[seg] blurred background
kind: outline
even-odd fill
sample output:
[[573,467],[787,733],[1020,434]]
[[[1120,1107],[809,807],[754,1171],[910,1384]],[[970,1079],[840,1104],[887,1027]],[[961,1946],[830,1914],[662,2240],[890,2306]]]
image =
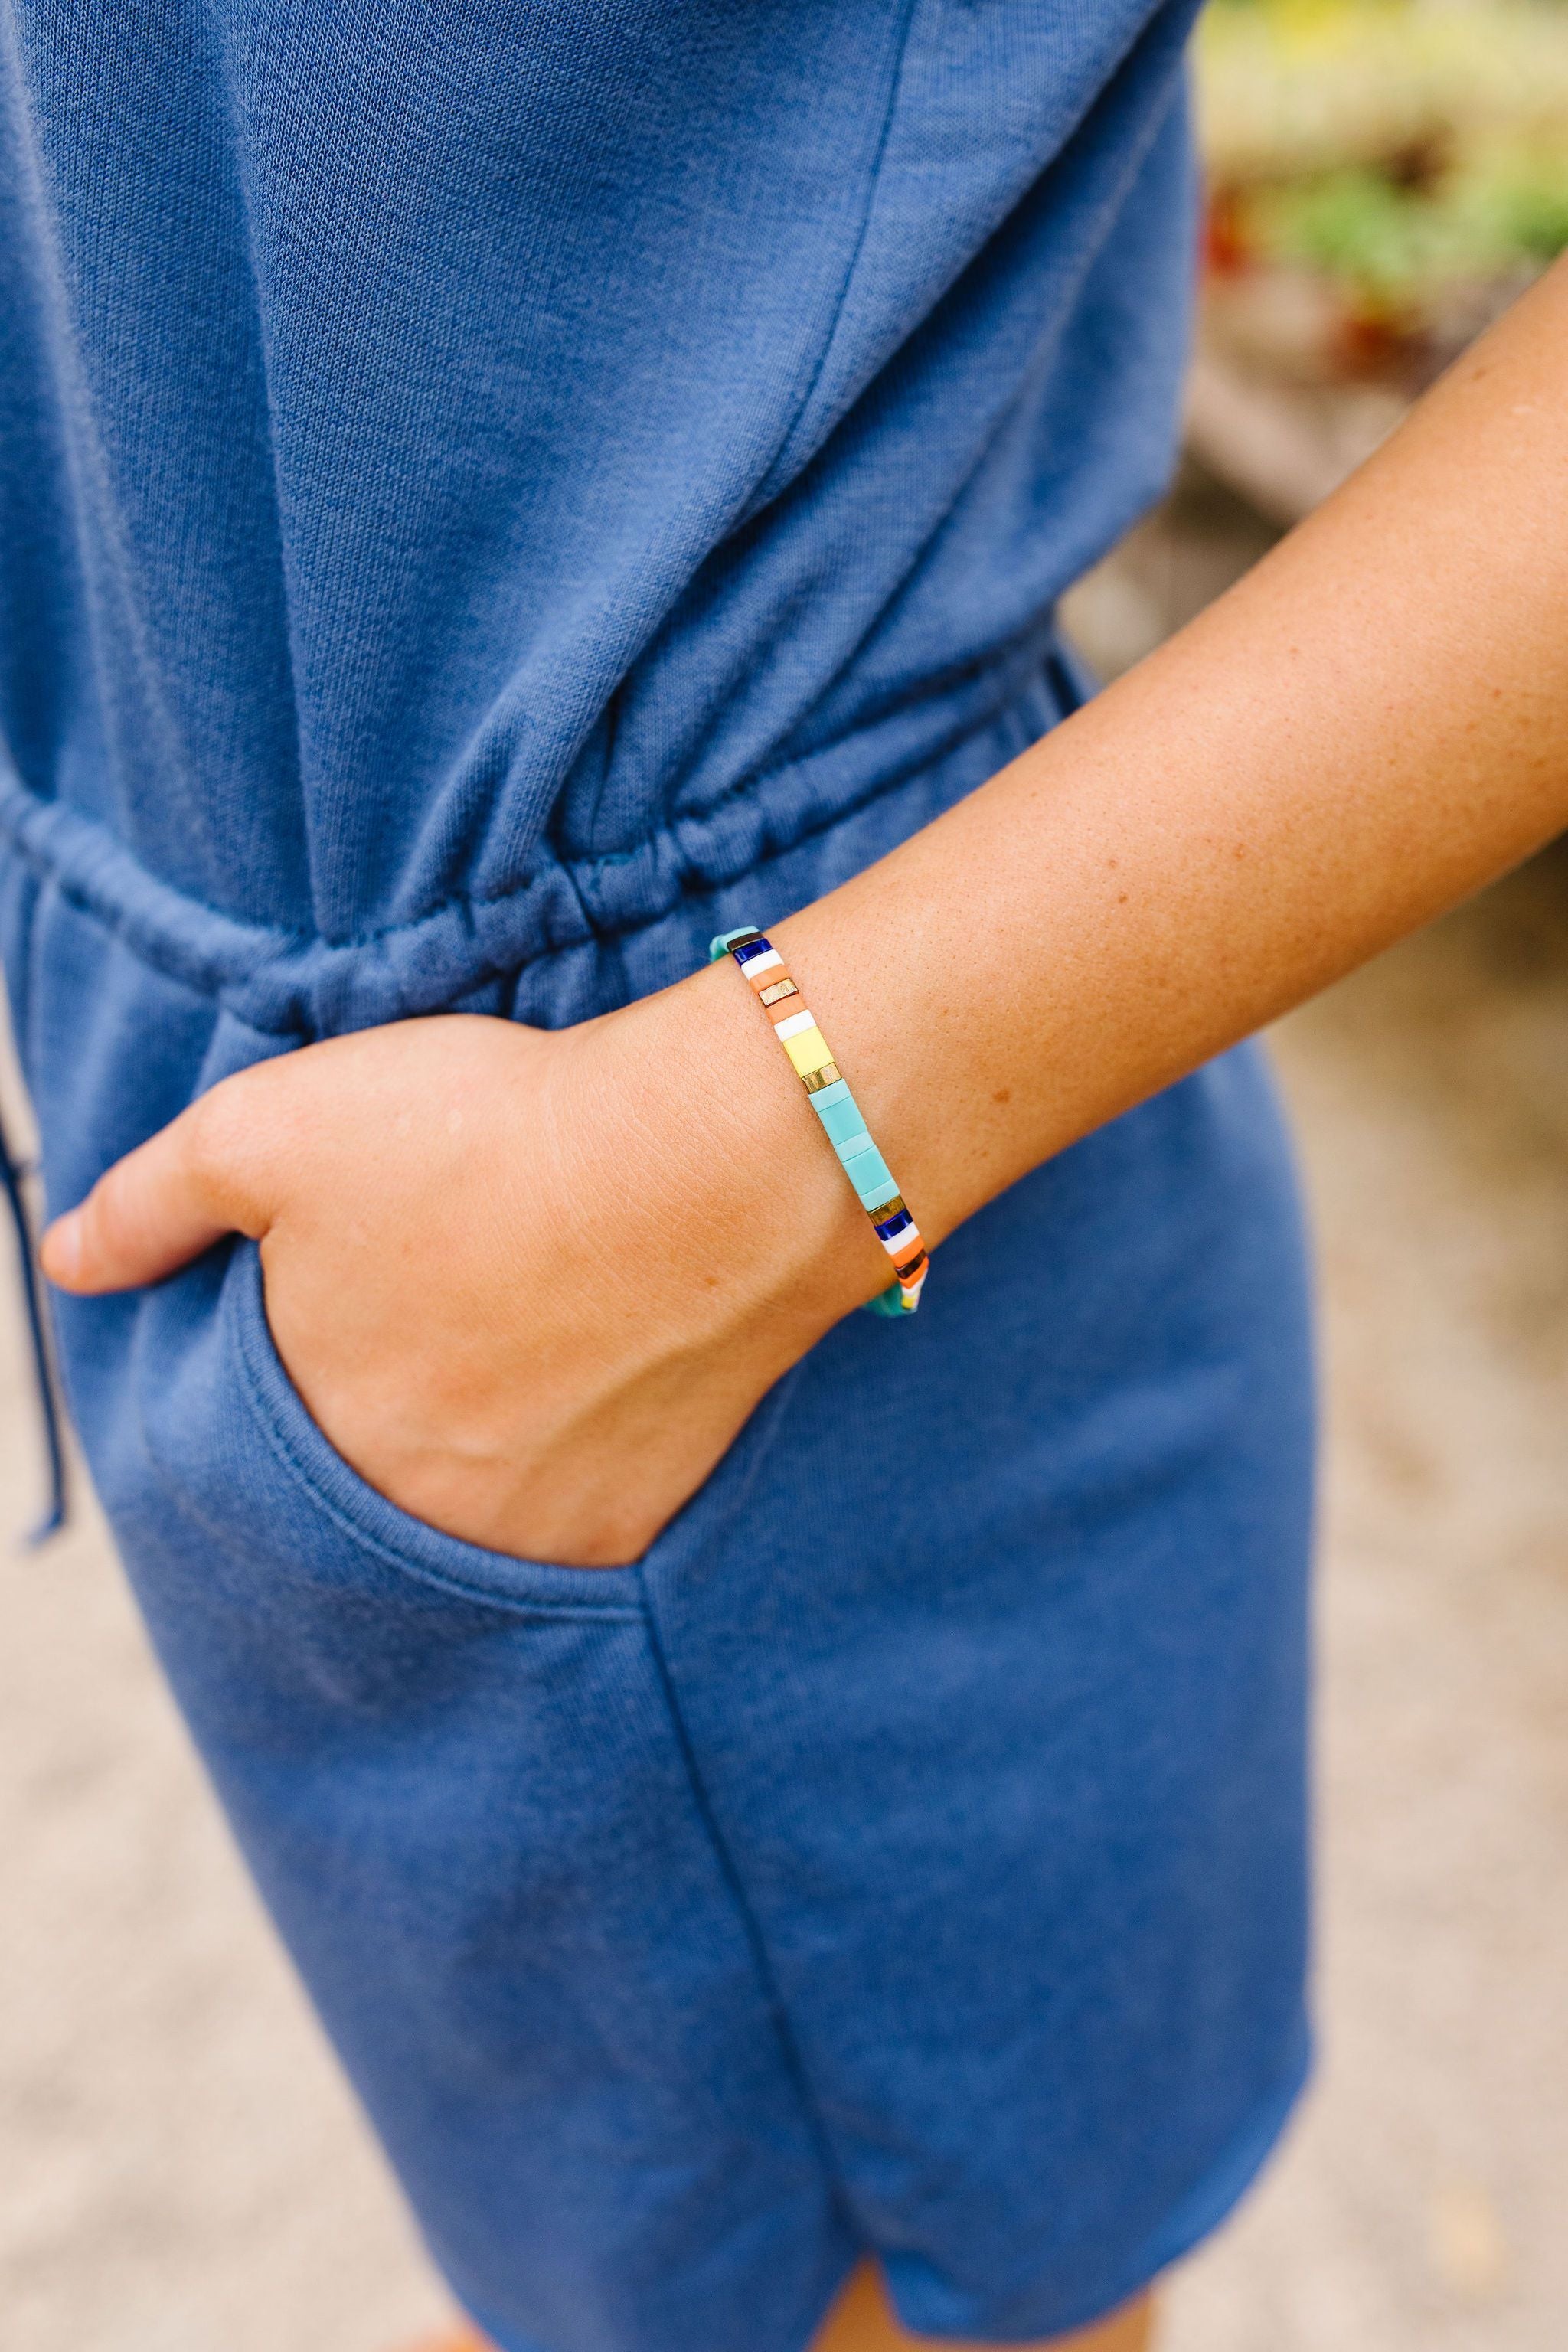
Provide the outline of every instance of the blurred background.
[[[1168,2299],[1165,2352],[1562,2352],[1568,2332],[1568,850],[1563,846],[1280,1025],[1272,1041],[1300,1139],[1321,1255],[1329,1436],[1320,1615],[1323,2070],[1287,2149],[1237,2221],[1178,2274]],[[100,1529],[87,1506],[64,1540],[8,1568],[0,1664],[0,2343],[6,2352],[384,2352],[446,2313],[372,2147],[244,1881],[150,1662]],[[1170,499],[1070,598],[1069,626],[1104,674],[1125,667],[1235,578],[1383,437],[1420,388],[1568,242],[1568,4],[1555,0],[1212,0],[1196,47],[1199,108],[1209,174],[1204,294],[1182,474]],[[26,1524],[37,1491],[34,1412],[10,1284],[0,1284],[0,1540]]]

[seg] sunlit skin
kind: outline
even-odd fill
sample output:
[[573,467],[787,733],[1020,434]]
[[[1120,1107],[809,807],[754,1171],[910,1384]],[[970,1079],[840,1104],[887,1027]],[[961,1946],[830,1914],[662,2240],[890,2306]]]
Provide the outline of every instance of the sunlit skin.
[[[1568,824],[1568,270],[1560,265],[1459,363],[1370,464],[1214,607],[980,791],[849,884],[773,930],[932,1243],[1022,1173],[1469,893]],[[326,1436],[393,1502],[477,1543],[585,1568],[632,1559],[704,1477],[763,1391],[835,1321],[886,1281],[886,1263],[744,982],[723,962],[626,1009],[557,1034],[469,1015],[411,1022],[321,1043],[229,1078],[118,1166],[46,1238],[45,1269],[63,1287],[96,1292],[158,1280],[232,1229],[260,1240],[270,1318],[282,1356]]]

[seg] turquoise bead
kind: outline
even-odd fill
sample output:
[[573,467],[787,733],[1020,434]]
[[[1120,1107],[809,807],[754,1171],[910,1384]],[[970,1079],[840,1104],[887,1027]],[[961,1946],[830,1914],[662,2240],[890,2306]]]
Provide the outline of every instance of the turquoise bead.
[[870,1140],[863,1116],[845,1083],[841,1082],[809,1097],[827,1134],[843,1158],[846,1149],[860,1149]]
[[868,1143],[844,1159],[844,1166],[864,1206],[889,1198],[893,1181],[882,1155],[874,1143]]
[[709,950],[709,961],[716,961],[728,952],[732,941],[742,937],[758,927],[744,925],[710,940]]

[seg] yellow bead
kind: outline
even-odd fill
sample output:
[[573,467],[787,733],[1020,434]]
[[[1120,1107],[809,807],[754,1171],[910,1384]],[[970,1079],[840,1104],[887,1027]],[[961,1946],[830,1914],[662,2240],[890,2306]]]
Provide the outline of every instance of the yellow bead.
[[822,1068],[832,1060],[831,1052],[819,1028],[815,1024],[795,1035],[781,1041],[797,1074],[803,1077]]

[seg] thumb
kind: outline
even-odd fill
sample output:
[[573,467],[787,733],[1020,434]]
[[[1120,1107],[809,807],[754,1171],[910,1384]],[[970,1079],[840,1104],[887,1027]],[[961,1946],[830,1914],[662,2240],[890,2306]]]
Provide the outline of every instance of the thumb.
[[260,1150],[270,1126],[257,1097],[271,1066],[264,1065],[223,1082],[103,1174],[79,1206],[52,1223],[44,1235],[39,1260],[47,1278],[67,1291],[90,1295],[154,1283],[196,1256],[230,1231],[260,1236],[273,1220],[266,1177],[270,1155]]

